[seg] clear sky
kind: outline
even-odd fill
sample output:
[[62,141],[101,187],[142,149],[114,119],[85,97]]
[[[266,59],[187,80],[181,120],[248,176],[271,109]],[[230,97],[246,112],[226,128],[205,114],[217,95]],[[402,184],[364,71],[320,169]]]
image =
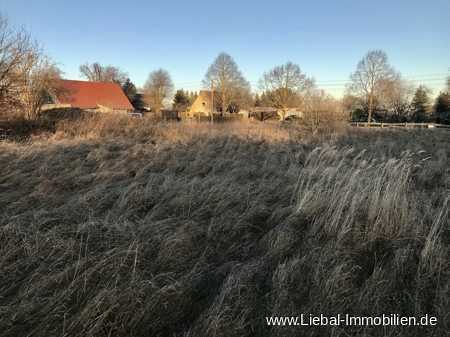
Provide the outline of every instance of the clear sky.
[[206,70],[219,52],[224,51],[233,56],[245,76],[255,89],[262,73],[274,66],[289,61],[298,63],[304,72],[314,77],[320,87],[339,97],[350,74],[354,70],[359,59],[370,49],[382,49],[386,51],[392,65],[415,84],[425,84],[437,91],[443,87],[450,68],[450,0],[384,0],[368,1],[360,0],[270,1],[256,0],[198,1],[150,0],[146,1],[62,0],[0,0],[0,11],[7,16],[12,24],[25,27],[37,39],[70,79],[80,79],[79,65],[86,62],[98,62],[117,66],[128,73],[137,86],[142,86],[150,71],[162,67],[169,71],[177,88],[192,90],[199,89]]

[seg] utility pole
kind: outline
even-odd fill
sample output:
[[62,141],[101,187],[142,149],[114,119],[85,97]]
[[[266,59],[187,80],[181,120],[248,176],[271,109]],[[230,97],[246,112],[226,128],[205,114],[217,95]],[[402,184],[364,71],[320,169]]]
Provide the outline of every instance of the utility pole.
[[211,124],[213,124],[213,120],[214,116],[213,118],[214,110],[214,82],[212,79],[211,84]]

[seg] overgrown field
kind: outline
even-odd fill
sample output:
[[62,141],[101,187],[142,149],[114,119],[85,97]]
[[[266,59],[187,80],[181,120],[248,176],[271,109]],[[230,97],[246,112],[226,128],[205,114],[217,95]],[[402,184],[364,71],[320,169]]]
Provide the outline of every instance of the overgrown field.
[[[449,253],[450,133],[443,130],[342,130],[337,133],[313,136],[301,133],[295,128],[266,124],[218,125],[176,124],[131,126],[139,122],[94,122],[60,124],[55,134],[24,144],[0,142],[0,336],[10,337],[89,336],[227,336],[445,336],[449,330],[450,286]],[[438,316],[438,325],[434,327],[268,327],[265,316],[297,316],[303,313],[372,315],[396,313],[411,316],[426,314]]]

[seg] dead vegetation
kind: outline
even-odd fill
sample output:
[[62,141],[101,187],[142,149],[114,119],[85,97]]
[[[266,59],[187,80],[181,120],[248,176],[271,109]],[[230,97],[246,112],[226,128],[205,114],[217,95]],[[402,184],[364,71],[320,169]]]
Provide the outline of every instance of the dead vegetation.
[[[449,170],[450,140],[445,130],[354,130],[338,134],[303,136],[296,128],[269,124],[156,124],[149,120],[90,120],[58,123],[56,132],[26,144],[0,142],[0,336],[299,336],[443,336],[448,332],[449,282]],[[297,315],[301,313],[347,313],[361,315],[392,313],[407,315],[429,314],[438,316],[438,327],[266,327],[265,315]]]

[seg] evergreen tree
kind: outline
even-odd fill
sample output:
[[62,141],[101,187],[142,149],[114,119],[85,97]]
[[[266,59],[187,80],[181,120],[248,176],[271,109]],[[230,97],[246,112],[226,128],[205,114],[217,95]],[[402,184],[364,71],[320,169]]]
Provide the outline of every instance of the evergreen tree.
[[173,104],[173,109],[179,111],[185,111],[187,107],[191,104],[188,92],[183,91],[185,90],[180,89],[179,91],[178,89],[174,97]]
[[435,118],[437,123],[446,124],[450,124],[450,96],[448,92],[443,92],[437,97],[435,107]]
[[131,102],[134,108],[138,110],[143,110],[145,105],[143,94],[137,93],[134,98],[132,102]]
[[428,92],[427,88],[423,86],[419,86],[416,91],[412,103],[413,121],[417,123],[425,122],[429,119],[428,117],[428,113],[429,101]]
[[144,105],[143,99],[142,98],[142,94],[139,94],[136,87],[132,81],[131,81],[128,77],[122,86],[122,89],[128,98],[130,102],[136,110],[142,110]]
[[135,86],[131,81],[128,77],[122,86],[122,89],[128,98],[130,102],[133,102],[136,96],[137,92],[137,90]]

